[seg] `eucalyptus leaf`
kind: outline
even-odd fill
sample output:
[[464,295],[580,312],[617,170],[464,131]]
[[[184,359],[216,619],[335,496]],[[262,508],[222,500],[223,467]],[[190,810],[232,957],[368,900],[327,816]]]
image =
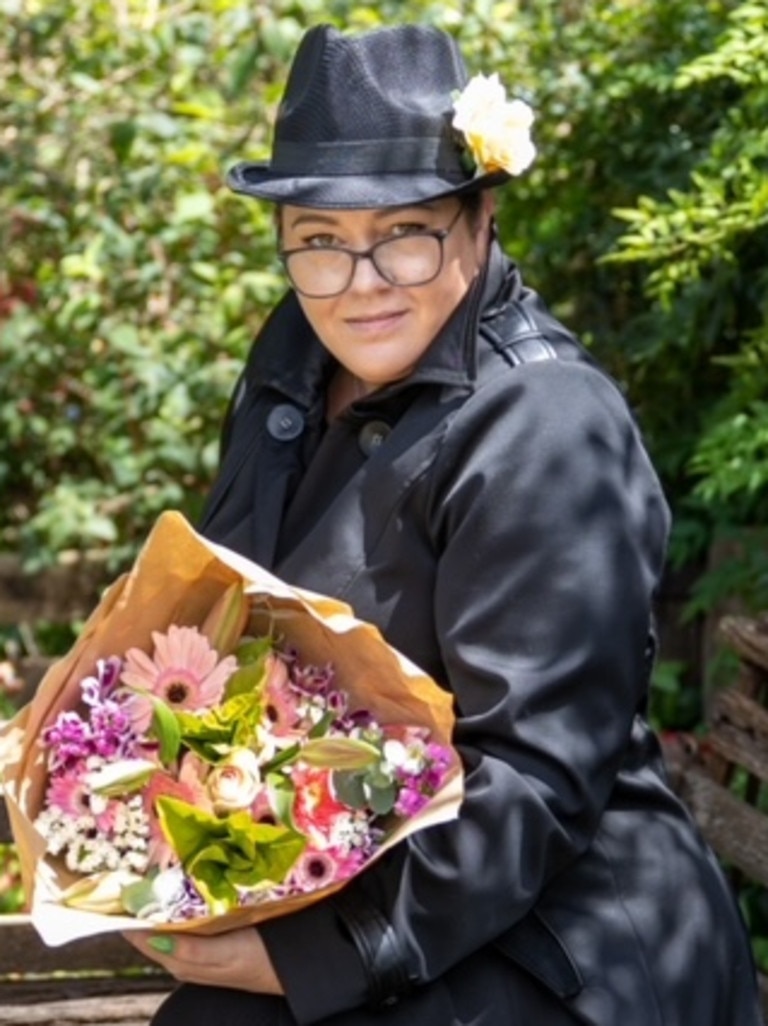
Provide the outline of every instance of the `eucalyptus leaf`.
[[389,787],[393,781],[392,771],[380,763],[371,768],[366,774],[366,782],[372,787],[381,789]]
[[375,787],[368,788],[368,805],[373,812],[378,815],[385,815],[391,811],[396,801],[398,790],[396,784],[392,783],[387,786]]
[[344,804],[354,809],[365,809],[367,805],[363,774],[344,772],[334,772],[332,778],[333,790],[338,799]]

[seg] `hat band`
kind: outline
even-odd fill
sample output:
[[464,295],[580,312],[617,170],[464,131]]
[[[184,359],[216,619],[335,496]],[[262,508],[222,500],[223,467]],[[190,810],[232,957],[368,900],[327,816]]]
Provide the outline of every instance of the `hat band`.
[[444,136],[423,138],[403,138],[371,141],[315,143],[310,144],[276,141],[273,158],[269,166],[270,173],[274,175],[292,176],[361,175],[439,173],[462,180],[466,178],[459,157],[457,146]]

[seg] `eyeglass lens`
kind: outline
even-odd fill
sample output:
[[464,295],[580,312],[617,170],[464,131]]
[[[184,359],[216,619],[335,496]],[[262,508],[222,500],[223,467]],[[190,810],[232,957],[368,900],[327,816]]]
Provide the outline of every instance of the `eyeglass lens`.
[[426,284],[435,279],[442,269],[444,240],[454,227],[462,211],[461,206],[447,227],[439,230],[420,232],[380,241],[366,251],[358,252],[340,247],[310,247],[284,252],[282,258],[287,274],[297,291],[310,298],[324,298],[340,294],[348,288],[352,281],[357,263],[364,259],[370,259],[379,275],[394,286],[414,286]]
[[320,297],[343,292],[350,285],[358,260],[369,257],[379,274],[391,284],[400,286],[424,284],[436,277],[439,272],[442,260],[441,240],[432,235],[414,235],[381,241],[365,253],[360,254],[342,249],[326,248],[300,250],[285,255],[286,269],[295,288],[306,295]]

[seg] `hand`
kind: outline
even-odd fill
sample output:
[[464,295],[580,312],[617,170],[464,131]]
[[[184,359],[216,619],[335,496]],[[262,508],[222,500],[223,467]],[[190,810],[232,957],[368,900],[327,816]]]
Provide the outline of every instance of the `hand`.
[[213,936],[196,936],[186,933],[171,933],[156,934],[129,931],[123,934],[126,940],[146,956],[159,964],[176,979],[183,982],[236,989],[258,993],[278,995],[284,992],[260,935],[255,928],[249,927]]

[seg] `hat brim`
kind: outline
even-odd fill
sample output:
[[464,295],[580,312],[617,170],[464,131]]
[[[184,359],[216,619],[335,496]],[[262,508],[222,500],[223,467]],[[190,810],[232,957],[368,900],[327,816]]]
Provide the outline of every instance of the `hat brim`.
[[276,175],[266,163],[242,162],[231,168],[226,175],[227,185],[236,193],[276,203],[329,209],[376,208],[411,205],[450,196],[460,196],[501,185],[512,177],[505,171],[494,171],[457,182],[442,178],[432,173],[392,173],[376,175],[292,176]]

